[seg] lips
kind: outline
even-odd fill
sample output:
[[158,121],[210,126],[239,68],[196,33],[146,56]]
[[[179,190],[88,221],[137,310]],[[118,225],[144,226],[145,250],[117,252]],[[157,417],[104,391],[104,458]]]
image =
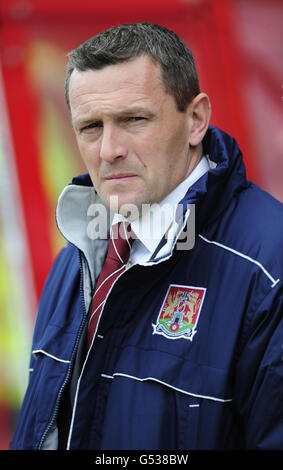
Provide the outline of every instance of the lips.
[[109,181],[114,180],[125,179],[129,179],[137,176],[136,174],[128,173],[114,173],[116,174],[112,174],[104,178],[105,180]]

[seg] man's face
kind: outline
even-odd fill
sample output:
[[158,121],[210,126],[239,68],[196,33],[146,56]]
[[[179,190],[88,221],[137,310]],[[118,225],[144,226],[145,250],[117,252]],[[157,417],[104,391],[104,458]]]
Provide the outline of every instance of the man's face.
[[160,66],[156,64],[147,56],[141,56],[130,61],[109,66],[97,71],[90,70],[83,72],[74,70],[71,76],[69,91],[72,119],[80,152],[92,180],[95,188],[105,205],[109,207],[111,196],[117,196],[119,209],[123,204],[134,204],[140,208],[143,203],[158,203],[178,185],[192,170],[196,163],[192,157],[189,147],[190,121],[189,117],[190,109],[182,113],[178,111],[173,97],[166,90],[161,78]]

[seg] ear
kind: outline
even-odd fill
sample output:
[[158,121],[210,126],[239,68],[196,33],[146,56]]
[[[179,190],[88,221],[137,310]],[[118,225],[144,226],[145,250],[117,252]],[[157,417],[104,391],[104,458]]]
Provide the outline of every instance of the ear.
[[196,146],[200,144],[207,130],[209,123],[211,115],[211,106],[209,97],[204,93],[200,93],[193,99],[189,105],[188,112],[189,110],[189,121],[190,127],[189,144],[192,146]]

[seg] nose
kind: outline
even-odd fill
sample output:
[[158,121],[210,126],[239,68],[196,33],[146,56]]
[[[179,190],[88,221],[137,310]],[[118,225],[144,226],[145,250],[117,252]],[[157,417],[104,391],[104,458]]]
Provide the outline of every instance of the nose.
[[127,155],[127,147],[123,137],[121,129],[119,129],[111,125],[107,126],[105,125],[103,128],[103,133],[101,138],[100,155],[101,159],[111,163],[118,158],[125,158]]

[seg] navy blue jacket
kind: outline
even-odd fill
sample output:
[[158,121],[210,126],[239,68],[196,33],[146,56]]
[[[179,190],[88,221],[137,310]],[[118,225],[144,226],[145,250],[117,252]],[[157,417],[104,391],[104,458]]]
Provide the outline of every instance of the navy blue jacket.
[[[234,139],[216,128],[210,127],[204,139],[204,150],[216,165],[190,188],[182,202],[183,206],[195,203],[195,245],[189,250],[175,249],[165,258],[156,258],[148,264],[132,266],[118,278],[107,299],[91,350],[86,357],[81,353],[88,308],[85,295],[86,263],[82,250],[69,241],[57,258],[46,281],[39,305],[33,340],[31,360],[31,375],[12,444],[12,449],[36,449],[48,447],[48,442],[56,442],[63,406],[71,395],[72,412],[69,418],[66,441],[67,449],[283,449],[283,322],[282,318],[283,308],[283,205],[247,179],[241,153]],[[87,175],[74,180],[71,186],[83,187],[84,195],[92,183]]]

